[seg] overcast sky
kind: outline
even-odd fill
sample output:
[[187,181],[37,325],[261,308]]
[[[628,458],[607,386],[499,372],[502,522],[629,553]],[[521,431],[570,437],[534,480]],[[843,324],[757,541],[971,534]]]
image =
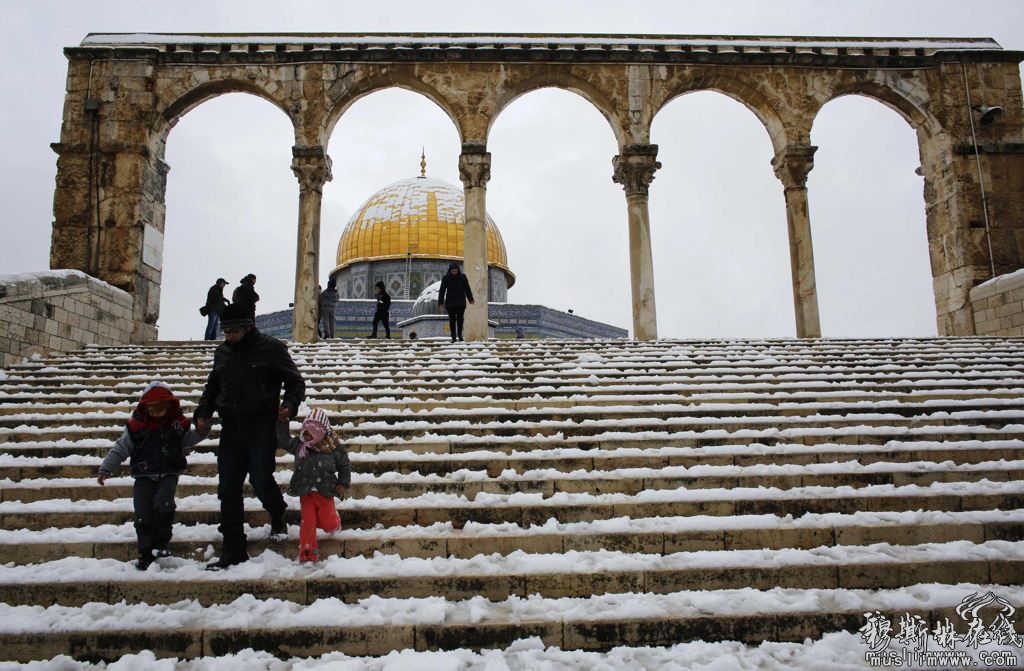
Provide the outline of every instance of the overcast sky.
[[[48,143],[58,141],[66,70],[62,47],[76,44],[89,32],[543,32],[870,36],[992,36],[1006,48],[1024,50],[1024,1],[877,1],[625,2],[618,1],[414,2],[209,1],[193,2],[3,0],[2,38],[9,58],[0,75],[5,104],[0,107],[0,199],[3,203],[0,274],[48,269],[55,159]],[[662,337],[782,337],[795,335],[783,194],[769,164],[773,152],[766,132],[752,112],[725,96],[703,91],[674,100],[655,119],[652,134],[663,166],[652,185],[650,200],[659,332]],[[523,96],[502,113],[491,132],[492,174],[487,208],[502,232],[517,285],[508,294],[511,302],[544,304],[630,329],[630,291],[625,200],[621,187],[610,181],[615,143],[607,122],[588,102],[566,91],[544,90]],[[288,118],[265,101],[241,93],[210,100],[185,116],[170,134],[166,159],[169,165],[160,337],[201,338],[204,324],[196,309],[217,275],[234,283],[247,272],[257,273],[261,312],[285,308],[293,296],[298,187],[289,167],[293,136]],[[916,135],[899,115],[871,99],[846,96],[827,105],[815,123],[811,140],[819,147],[808,185],[822,328],[825,336],[935,335],[934,313]],[[409,91],[387,90],[361,99],[338,123],[330,142],[334,179],[324,190],[321,279],[333,268],[340,231],[364,199],[388,183],[418,174],[420,147],[427,148],[428,174],[457,184],[458,137],[452,122],[433,103]]]

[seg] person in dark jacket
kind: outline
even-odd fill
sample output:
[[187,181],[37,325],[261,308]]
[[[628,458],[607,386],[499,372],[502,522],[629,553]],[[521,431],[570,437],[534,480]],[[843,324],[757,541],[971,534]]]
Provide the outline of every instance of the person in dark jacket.
[[238,287],[233,290],[232,300],[232,304],[247,307],[254,320],[255,316],[256,303],[261,300],[254,287],[256,276],[250,273],[241,279]]
[[334,496],[343,497],[351,482],[351,468],[347,451],[342,443],[331,429],[329,419],[323,410],[316,408],[311,410],[303,424],[299,436],[294,438],[289,435],[287,425],[278,424],[278,439],[280,448],[295,455],[293,473],[288,490],[289,495],[300,497],[301,513],[298,562],[302,563],[319,561],[317,529],[332,532],[340,527],[340,520],[334,501]]
[[249,560],[244,530],[243,485],[246,475],[271,520],[271,535],[280,537],[288,534],[284,516],[286,505],[274,477],[277,442],[275,422],[285,423],[294,416],[305,397],[305,383],[283,342],[258,332],[248,307],[234,303],[226,308],[221,316],[225,341],[215,350],[212,369],[194,414],[197,430],[202,431],[210,427],[214,410],[220,415],[221,431],[217,455],[218,495],[220,502],[220,531],[223,537],[223,548],[220,559],[208,565],[209,570],[218,570]]
[[319,295],[319,327],[320,335],[324,338],[335,338],[335,333],[336,310],[339,300],[339,293],[336,286],[336,280],[332,277],[328,282],[327,287]]
[[227,281],[222,278],[218,278],[213,286],[209,287],[205,305],[208,321],[204,337],[207,340],[213,340],[217,339],[221,315],[224,309],[230,302],[223,296],[223,289],[227,285]]
[[145,571],[157,557],[170,556],[168,545],[171,539],[175,510],[175,493],[179,477],[186,465],[186,453],[208,435],[208,428],[201,432],[194,429],[182,413],[180,403],[167,384],[155,380],[147,385],[121,437],[116,441],[99,468],[97,481],[102,487],[110,476],[116,473],[124,460],[130,459],[131,473],[135,480],[133,490],[134,515],[139,557],[135,567]]
[[371,338],[377,338],[378,324],[383,322],[386,338],[390,339],[389,312],[391,301],[390,295],[388,294],[382,281],[378,281],[374,287],[376,299],[376,307],[373,319],[372,331]]
[[474,298],[467,277],[461,271],[457,262],[452,261],[449,266],[448,272],[442,279],[439,294],[439,304],[445,307],[449,315],[451,342],[463,341],[463,326],[467,300],[469,304],[474,304]]

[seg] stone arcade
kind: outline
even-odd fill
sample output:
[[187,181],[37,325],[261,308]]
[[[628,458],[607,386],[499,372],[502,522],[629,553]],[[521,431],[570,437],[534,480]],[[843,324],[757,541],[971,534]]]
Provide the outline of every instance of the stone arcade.
[[[611,177],[625,188],[635,339],[658,337],[647,191],[660,164],[649,134],[654,115],[671,99],[692,91],[714,90],[735,98],[752,110],[767,128],[775,153],[772,164],[785,192],[798,337],[820,336],[806,179],[814,163],[809,134],[817,111],[831,99],[852,93],[872,97],[897,110],[918,133],[938,331],[942,335],[977,334],[969,291],[977,284],[1024,266],[1024,123],[1018,65],[1023,55],[982,38],[832,38],[521,35],[266,34],[262,35],[90,34],[79,46],[66,49],[69,70],[56,180],[51,267],[83,270],[133,295],[134,342],[156,338],[167,166],[162,160],[169,130],[182,115],[211,97],[238,90],[266,98],[287,114],[295,129],[292,166],[300,189],[293,339],[304,343],[315,339],[321,190],[332,174],[326,147],[334,125],[356,99],[380,89],[400,86],[426,95],[450,115],[463,143],[459,166],[465,194],[465,266],[479,296],[488,296],[485,208],[491,156],[487,149],[488,131],[498,115],[512,100],[534,89],[557,86],[585,97],[608,119],[619,146]],[[467,338],[485,338],[488,312],[482,302],[467,313]],[[984,125],[974,107],[1000,107],[998,122]]]

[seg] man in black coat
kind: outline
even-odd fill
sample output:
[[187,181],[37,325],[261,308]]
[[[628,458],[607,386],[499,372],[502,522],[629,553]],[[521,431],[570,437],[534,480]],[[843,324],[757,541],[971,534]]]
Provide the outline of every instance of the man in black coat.
[[474,299],[467,277],[461,271],[457,262],[452,261],[449,266],[448,273],[442,278],[439,294],[439,304],[445,307],[449,315],[451,342],[463,341],[463,325],[467,301],[473,305]]
[[218,278],[213,286],[209,287],[205,305],[207,312],[208,322],[204,337],[207,340],[216,340],[222,312],[229,303],[223,294],[223,289],[227,285],[227,281],[222,278]]
[[254,287],[256,276],[250,273],[241,279],[238,287],[233,291],[232,304],[247,307],[253,319],[255,318],[256,303],[261,300]]
[[211,570],[218,570],[249,560],[244,529],[243,486],[246,475],[271,520],[271,536],[287,535],[284,517],[286,506],[274,476],[277,444],[275,422],[288,422],[296,413],[305,396],[305,384],[284,343],[257,330],[248,308],[235,303],[223,310],[222,326],[226,340],[215,350],[212,368],[194,415],[197,431],[209,430],[214,410],[220,415],[221,429],[217,457],[220,509],[220,531],[223,537],[223,548],[220,559],[206,566]]

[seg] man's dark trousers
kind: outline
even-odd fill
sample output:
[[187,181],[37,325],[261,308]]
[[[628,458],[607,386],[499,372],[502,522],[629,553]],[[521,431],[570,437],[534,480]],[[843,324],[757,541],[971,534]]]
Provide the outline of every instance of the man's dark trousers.
[[175,497],[178,475],[173,474],[157,477],[136,477],[133,489],[133,498],[139,557],[152,557],[153,549],[165,549],[171,538],[173,522],[176,510]]
[[219,482],[218,495],[220,502],[220,531],[224,540],[224,555],[232,558],[246,555],[246,538],[243,527],[244,520],[243,487],[247,474],[256,494],[272,521],[283,517],[286,506],[275,477],[277,441],[274,422],[263,421],[244,425],[229,423],[222,425],[217,461]]
[[449,318],[450,332],[452,340],[463,340],[463,333],[464,317],[466,309],[465,305],[461,306],[447,307]]

